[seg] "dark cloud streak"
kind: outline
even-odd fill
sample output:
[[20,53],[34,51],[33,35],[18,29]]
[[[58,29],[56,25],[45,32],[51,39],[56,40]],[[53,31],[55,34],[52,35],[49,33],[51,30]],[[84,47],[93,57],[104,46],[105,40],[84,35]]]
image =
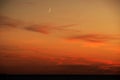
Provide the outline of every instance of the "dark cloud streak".
[[6,28],[7,27],[17,27],[23,24],[23,22],[9,17],[5,16],[0,16],[0,29],[2,27]]
[[120,37],[111,36],[109,35],[95,34],[85,34],[87,35],[83,35],[75,36],[67,38],[67,40],[78,40],[76,41],[82,40],[87,42],[96,43],[104,43],[109,41],[112,40],[120,39]]
[[69,27],[72,27],[78,25],[76,24],[70,24],[68,25],[56,26],[52,25],[54,26],[48,25],[34,25],[27,27],[25,27],[25,29],[36,32],[39,32],[44,34],[48,34],[54,32],[54,30],[63,31],[67,31],[80,32],[79,30],[66,29]]
[[22,28],[26,30],[37,32],[44,34],[49,34],[54,32],[55,30],[60,31],[67,31],[80,32],[79,30],[67,29],[70,27],[74,27],[78,25],[79,24],[74,24],[60,25],[56,25],[52,24],[54,25],[46,24],[27,24],[27,22],[17,20],[6,16],[0,16],[0,28],[6,28],[10,27],[17,28]]

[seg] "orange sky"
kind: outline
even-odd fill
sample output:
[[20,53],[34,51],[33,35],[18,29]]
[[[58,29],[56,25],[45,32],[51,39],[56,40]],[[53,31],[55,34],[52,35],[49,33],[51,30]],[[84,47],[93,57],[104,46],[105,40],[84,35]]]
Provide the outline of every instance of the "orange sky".
[[[57,56],[62,57],[60,56],[73,57],[82,57],[88,59],[92,61],[92,59],[97,61],[96,59],[103,61],[110,61],[116,63],[120,61],[120,38],[119,25],[120,27],[119,20],[119,15],[118,6],[114,0],[109,1],[109,0],[103,1],[105,0],[91,0],[93,1],[85,0],[33,0],[5,0],[1,3],[0,22],[0,42],[1,51],[4,52],[3,45],[7,48],[11,47],[10,49],[17,47],[16,48],[16,52],[15,50],[14,53],[18,53],[20,52],[25,54],[31,52],[29,53],[33,52],[36,54],[34,51],[35,50],[39,52],[37,55],[42,55],[40,54],[45,52],[46,56],[51,56],[55,57]],[[23,49],[23,51],[19,51],[19,47]],[[12,52],[14,51],[9,50]]]

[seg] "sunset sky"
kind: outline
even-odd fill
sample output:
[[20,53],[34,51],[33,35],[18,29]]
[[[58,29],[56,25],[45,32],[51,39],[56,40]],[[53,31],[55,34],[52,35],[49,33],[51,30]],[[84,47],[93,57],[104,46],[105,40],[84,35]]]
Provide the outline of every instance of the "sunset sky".
[[[77,64],[76,61],[80,64],[85,63],[83,64],[102,63],[114,65],[119,65],[120,68],[120,16],[119,5],[120,1],[116,0],[1,0],[0,5],[0,54],[1,59],[0,63],[3,64],[1,66],[7,66],[14,65],[16,64],[12,63],[18,60],[18,58],[27,61],[32,61],[36,59],[35,63],[38,63],[42,55],[54,58],[60,58],[60,59],[69,57],[78,58],[82,58],[86,60],[88,60],[88,62],[82,62],[72,60],[71,58],[67,60],[68,62],[61,61],[61,64],[67,65],[68,64]],[[21,64],[22,66],[22,62],[15,63],[19,65]],[[43,65],[49,64],[50,65],[52,64],[46,62]],[[58,64],[58,62],[57,61],[54,65]],[[10,58],[11,57],[17,58],[17,59]],[[9,55],[9,57],[4,56]],[[26,58],[30,58],[28,59],[24,59]],[[11,60],[15,60],[13,62]],[[23,58],[24,55],[25,58]],[[15,56],[10,56],[13,55]]]

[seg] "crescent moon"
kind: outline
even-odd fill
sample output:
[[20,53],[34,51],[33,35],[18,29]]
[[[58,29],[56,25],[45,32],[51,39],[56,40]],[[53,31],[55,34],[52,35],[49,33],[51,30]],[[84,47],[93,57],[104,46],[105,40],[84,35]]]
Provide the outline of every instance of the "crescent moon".
[[52,11],[50,7],[48,10],[48,13],[52,13],[50,12]]

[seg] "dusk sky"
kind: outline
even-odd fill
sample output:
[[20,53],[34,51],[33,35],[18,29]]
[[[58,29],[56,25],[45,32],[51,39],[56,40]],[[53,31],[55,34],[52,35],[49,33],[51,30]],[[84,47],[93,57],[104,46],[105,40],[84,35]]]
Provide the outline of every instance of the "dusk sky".
[[[116,65],[120,67],[120,16],[119,5],[120,1],[116,0],[1,0],[0,5],[0,54],[1,56],[0,67],[3,66],[7,68],[7,66],[23,65],[22,61],[27,63],[27,61],[30,62],[34,61],[35,63],[39,63],[43,55],[49,57],[51,57],[55,59],[58,58],[62,59],[62,58],[66,59],[68,57],[73,57],[69,59],[66,60],[69,62],[61,61],[60,63],[65,65],[70,64],[74,65],[79,64],[87,64],[91,65],[94,63],[102,63],[107,64],[112,66]],[[84,60],[88,60],[88,62],[81,62],[72,60],[72,58],[83,58]],[[51,63],[42,61],[45,63],[41,65],[54,65],[59,64],[59,62],[51,62]],[[13,62],[11,61],[14,60]]]

